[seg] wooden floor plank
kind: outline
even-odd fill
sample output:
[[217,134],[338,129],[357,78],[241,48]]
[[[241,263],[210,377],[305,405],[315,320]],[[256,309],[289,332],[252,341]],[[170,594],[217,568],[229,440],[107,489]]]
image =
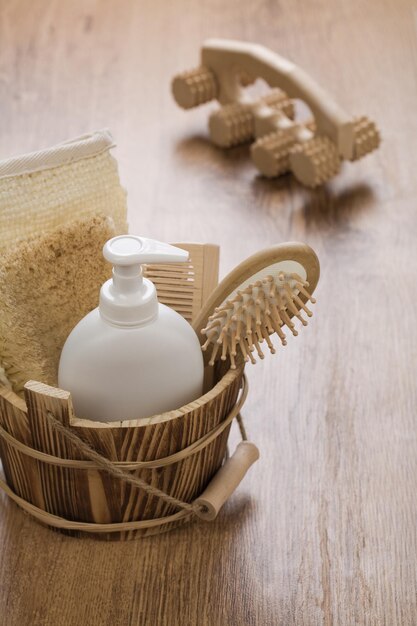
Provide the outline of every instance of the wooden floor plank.
[[[96,128],[109,127],[115,136],[121,178],[128,191],[130,232],[164,240],[220,243],[222,275],[247,255],[270,244],[290,240],[304,240],[316,249],[323,267],[314,316],[309,326],[279,354],[248,370],[250,391],[245,411],[247,427],[262,456],[214,523],[201,522],[165,535],[125,544],[76,540],[42,528],[0,495],[0,625],[5,626],[139,625],[188,626],[346,626],[359,625],[414,626],[417,622],[417,435],[416,412],[417,325],[414,307],[417,297],[417,214],[416,210],[417,68],[416,5],[410,0],[326,0],[282,2],[239,0],[198,2],[151,0],[77,0],[67,3],[56,0],[3,0],[0,5],[0,158],[40,148]],[[382,148],[359,163],[345,164],[340,175],[322,189],[313,192],[300,187],[290,176],[269,182],[258,177],[244,146],[222,153],[207,141],[207,117],[212,105],[185,113],[175,106],[168,86],[173,73],[197,65],[199,46],[208,35],[258,41],[297,62],[327,88],[347,110],[377,119],[383,136]]]

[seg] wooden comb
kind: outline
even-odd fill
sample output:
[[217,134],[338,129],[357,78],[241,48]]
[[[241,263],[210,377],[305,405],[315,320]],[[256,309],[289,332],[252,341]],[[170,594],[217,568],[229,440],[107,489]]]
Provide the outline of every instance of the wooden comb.
[[188,251],[190,256],[188,261],[184,263],[174,263],[165,265],[157,264],[148,264],[143,266],[143,274],[154,283],[157,290],[158,300],[176,311],[191,323],[195,320],[203,305],[218,283],[219,257],[219,246],[212,244],[178,243],[172,245]]

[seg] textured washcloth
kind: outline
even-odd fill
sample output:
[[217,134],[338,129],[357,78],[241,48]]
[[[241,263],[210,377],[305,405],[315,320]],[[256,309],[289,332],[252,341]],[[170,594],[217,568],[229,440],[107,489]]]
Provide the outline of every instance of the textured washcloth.
[[91,216],[82,220],[77,220],[43,236],[16,245],[6,254],[0,255],[0,349],[1,363],[14,390],[19,393],[27,380],[32,379],[52,385],[57,385],[57,372],[60,354],[64,343],[70,331],[83,316],[98,305],[99,290],[102,283],[111,276],[111,266],[103,259],[102,248],[105,242],[119,232],[111,218],[100,216]]
[[126,193],[120,184],[116,161],[110,154],[110,149],[114,144],[109,131],[99,131],[55,146],[51,148],[0,162],[0,253],[8,248],[12,244],[48,232],[70,221],[96,214],[112,216],[118,233],[127,233],[126,212]]

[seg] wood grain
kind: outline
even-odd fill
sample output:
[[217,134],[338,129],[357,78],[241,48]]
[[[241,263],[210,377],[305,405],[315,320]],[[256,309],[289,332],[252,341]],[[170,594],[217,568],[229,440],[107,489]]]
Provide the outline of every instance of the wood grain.
[[[415,139],[417,131],[417,11],[413,0],[356,0],[272,2],[265,0],[191,1],[42,0],[3,0],[0,6],[0,158],[46,146],[95,128],[107,126],[115,133],[121,178],[128,189],[131,232],[170,241],[201,241],[221,244],[221,277],[246,256],[267,245],[293,239],[304,240],[317,251],[323,269],[311,326],[280,353],[249,369],[250,393],[245,407],[246,427],[262,455],[217,519],[134,542],[106,544],[62,536],[35,523],[4,497],[0,497],[0,623],[4,626],[38,625],[289,626],[415,625],[417,621],[417,447],[416,404],[417,331],[414,308],[417,296]],[[257,176],[245,146],[224,153],[208,143],[206,124],[210,106],[185,113],[174,105],[169,90],[170,76],[197,63],[200,41],[212,35],[258,41],[292,59],[312,75],[352,114],[367,114],[379,123],[384,141],[379,151],[362,161],[344,166],[341,174],[322,189],[312,192],[301,188],[289,175],[271,182]]]
[[[1,450],[7,481],[16,496],[41,509],[37,518],[48,524],[48,519],[42,511],[64,519],[50,525],[68,530],[68,534],[83,537],[83,528],[71,529],[71,522],[106,525],[127,523],[125,527],[97,529],[96,539],[123,540],[165,532],[177,526],[176,519],[159,525],[144,522],[177,514],[178,507],[134,485],[86,463],[86,457],[74,442],[55,429],[48,417],[48,412],[100,455],[110,460],[129,464],[146,463],[145,467],[133,467],[133,475],[150,485],[182,501],[193,502],[207,486],[222,464],[226,451],[231,422],[226,420],[235,407],[242,381],[244,366],[242,361],[237,369],[228,371],[224,363],[215,368],[214,387],[204,396],[178,410],[145,420],[130,420],[121,425],[116,423],[102,424],[74,418],[70,393],[32,380],[25,384],[26,412],[7,400],[7,392],[0,395],[1,405],[5,404],[5,411],[0,416],[0,426],[11,434],[7,427],[13,420],[26,425],[24,438],[1,438]],[[216,437],[208,439],[201,448],[175,459],[169,458],[178,454],[207,435],[224,421]],[[32,445],[28,452],[18,444],[27,444],[27,430],[32,436]]]

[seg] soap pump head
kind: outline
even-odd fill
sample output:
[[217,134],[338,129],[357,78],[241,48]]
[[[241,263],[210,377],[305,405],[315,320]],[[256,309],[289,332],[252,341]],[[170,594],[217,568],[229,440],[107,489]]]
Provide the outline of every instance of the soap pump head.
[[189,256],[188,252],[179,248],[154,240],[131,235],[121,235],[108,240],[103,248],[103,255],[113,266],[113,278],[105,282],[100,290],[99,310],[100,314],[107,322],[119,326],[139,326],[148,323],[158,315],[158,302],[155,286],[150,280],[143,278],[141,265],[145,263],[162,264],[186,262]]

